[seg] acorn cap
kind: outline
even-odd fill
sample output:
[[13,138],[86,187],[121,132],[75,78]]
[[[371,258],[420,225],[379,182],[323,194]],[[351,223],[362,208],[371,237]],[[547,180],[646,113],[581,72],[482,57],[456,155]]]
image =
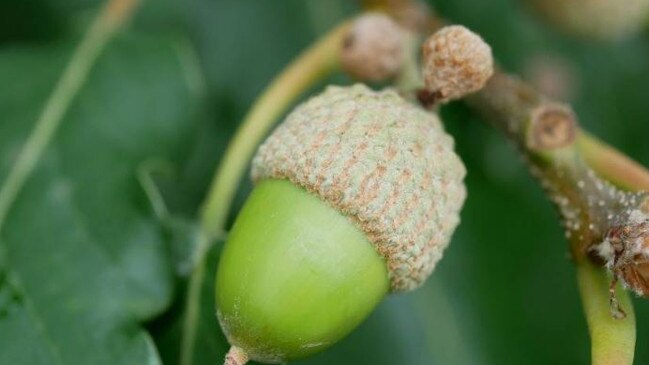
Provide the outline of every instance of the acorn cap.
[[350,87],[332,87],[295,109],[258,150],[252,164],[252,177],[255,182],[265,179],[286,179],[316,195],[345,215],[363,231],[379,253],[386,259],[392,292],[407,291],[420,286],[434,269],[459,222],[459,212],[467,195],[464,184],[465,167],[453,150],[455,141],[444,130],[438,117],[410,104],[392,91],[375,92],[362,85]]
[[532,0],[533,5],[547,18],[561,28],[576,35],[600,39],[616,39],[625,37],[639,31],[646,25],[649,18],[649,0]]

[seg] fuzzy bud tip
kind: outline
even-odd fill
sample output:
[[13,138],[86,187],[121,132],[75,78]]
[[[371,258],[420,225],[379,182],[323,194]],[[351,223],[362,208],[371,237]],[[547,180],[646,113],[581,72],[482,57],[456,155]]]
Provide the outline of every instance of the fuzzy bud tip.
[[404,60],[405,46],[404,48],[405,31],[394,21],[386,15],[379,13],[368,13],[356,19],[343,41],[341,53],[341,61],[343,69],[351,76],[357,79],[367,81],[383,81],[396,75],[402,66]]
[[437,100],[442,103],[461,98],[468,94],[478,91],[483,88],[494,72],[493,58],[491,48],[482,38],[465,27],[456,25],[445,27],[431,36],[423,45],[423,73],[426,89],[436,96]]

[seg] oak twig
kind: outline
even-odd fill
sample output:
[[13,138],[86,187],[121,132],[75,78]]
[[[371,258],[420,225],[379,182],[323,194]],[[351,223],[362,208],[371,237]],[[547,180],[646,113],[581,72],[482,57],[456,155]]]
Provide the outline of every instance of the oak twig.
[[531,172],[541,183],[561,214],[566,236],[571,241],[571,249],[578,273],[578,281],[592,341],[592,364],[633,364],[635,344],[635,320],[628,292],[614,290],[619,273],[615,269],[610,291],[600,283],[609,281],[602,263],[602,258],[592,254],[598,245],[603,243],[610,232],[621,226],[627,226],[631,211],[639,207],[646,193],[630,193],[619,188],[646,189],[649,173],[643,167],[601,142],[591,137],[580,128],[575,114],[569,106],[552,101],[514,77],[498,72],[483,90],[468,99],[468,103],[514,142],[530,165]]
[[[633,362],[635,342],[635,320],[628,293],[621,290],[616,292],[615,283],[619,279],[640,294],[648,296],[649,290],[641,271],[649,263],[631,249],[628,238],[641,239],[649,246],[649,199],[646,192],[633,193],[628,191],[649,190],[649,171],[613,148],[591,136],[579,127],[576,115],[569,106],[549,99],[517,78],[497,71],[485,88],[467,99],[469,105],[514,143],[528,162],[532,173],[540,182],[560,212],[578,272],[578,280],[592,341],[592,364],[629,364]],[[403,8],[416,8],[417,0],[368,0],[367,3],[390,13],[403,12]],[[427,24],[444,25],[444,20],[429,12]],[[613,272],[614,278],[608,289],[604,283],[608,281],[604,264]]]

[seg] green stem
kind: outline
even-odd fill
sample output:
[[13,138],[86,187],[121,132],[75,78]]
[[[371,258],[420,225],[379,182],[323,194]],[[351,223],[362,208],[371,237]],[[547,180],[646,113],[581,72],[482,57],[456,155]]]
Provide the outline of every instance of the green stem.
[[216,172],[201,215],[201,226],[202,234],[194,255],[194,269],[191,275],[186,300],[186,313],[184,319],[181,349],[181,365],[188,365],[192,363],[198,320],[200,316],[199,309],[200,294],[205,272],[205,257],[209,250],[212,241],[223,235],[228,214],[238,186],[258,145],[278,119],[295,101],[302,93],[327,76],[339,67],[339,49],[348,26],[346,22],[333,30],[308,49],[281,73],[258,99],[242,123],[227,149],[221,163]]
[[601,176],[615,185],[623,189],[635,191],[640,190],[649,191],[649,171],[643,166],[639,164],[620,152],[586,132],[581,132],[577,141],[579,148],[587,163]]
[[78,92],[84,84],[93,65],[105,46],[122,24],[128,19],[135,9],[140,0],[109,0],[90,27],[88,31],[74,52],[62,75],[48,99],[36,122],[34,127],[0,189],[0,231],[1,231],[12,206],[59,127],[65,114]]
[[610,280],[603,270],[587,260],[577,263],[577,278],[588,325],[592,344],[591,353],[593,365],[627,365],[633,363],[636,337],[636,330],[635,317],[631,301],[625,290],[618,288],[618,297],[626,311],[627,316],[624,320],[614,319],[611,315],[609,302],[608,289]]
[[423,87],[423,80],[421,74],[418,54],[420,49],[422,40],[420,36],[409,31],[406,38],[407,39],[404,43],[406,47],[405,57],[403,66],[395,81],[395,85],[398,89],[406,91],[416,90]]
[[198,240],[196,250],[194,254],[195,264],[194,269],[191,274],[189,284],[187,295],[187,302],[184,315],[183,329],[181,343],[180,364],[185,365],[189,365],[193,363],[193,353],[198,327],[198,322],[200,318],[200,296],[206,270],[204,260],[210,245],[210,238],[201,232],[196,240]]

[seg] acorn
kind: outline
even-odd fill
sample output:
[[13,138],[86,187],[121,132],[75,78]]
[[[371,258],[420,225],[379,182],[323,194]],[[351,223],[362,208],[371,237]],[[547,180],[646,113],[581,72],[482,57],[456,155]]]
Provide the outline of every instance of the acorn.
[[423,76],[427,92],[439,103],[444,103],[461,98],[482,89],[493,75],[494,71],[494,62],[491,47],[483,40],[481,36],[460,25],[450,25],[442,28],[428,38],[422,46]]
[[307,356],[331,346],[356,328],[388,293],[411,291],[423,284],[441,258],[459,221],[459,213],[466,196],[464,182],[465,168],[454,150],[454,141],[445,131],[438,117],[406,101],[393,91],[373,91],[361,84],[350,87],[332,87],[296,108],[259,148],[253,160],[251,173],[255,186],[234,224],[222,252],[216,278],[217,318],[232,347],[224,364],[242,364],[250,360],[266,363],[281,363]]
[[362,15],[355,19],[343,40],[340,56],[341,67],[348,74],[357,80],[368,81],[384,81],[396,76],[403,66],[406,54],[405,44],[407,32],[391,18],[383,13],[371,12]]
[[566,32],[582,37],[603,40],[615,40],[631,36],[643,29],[649,20],[649,0],[531,0],[533,6],[545,17]]

